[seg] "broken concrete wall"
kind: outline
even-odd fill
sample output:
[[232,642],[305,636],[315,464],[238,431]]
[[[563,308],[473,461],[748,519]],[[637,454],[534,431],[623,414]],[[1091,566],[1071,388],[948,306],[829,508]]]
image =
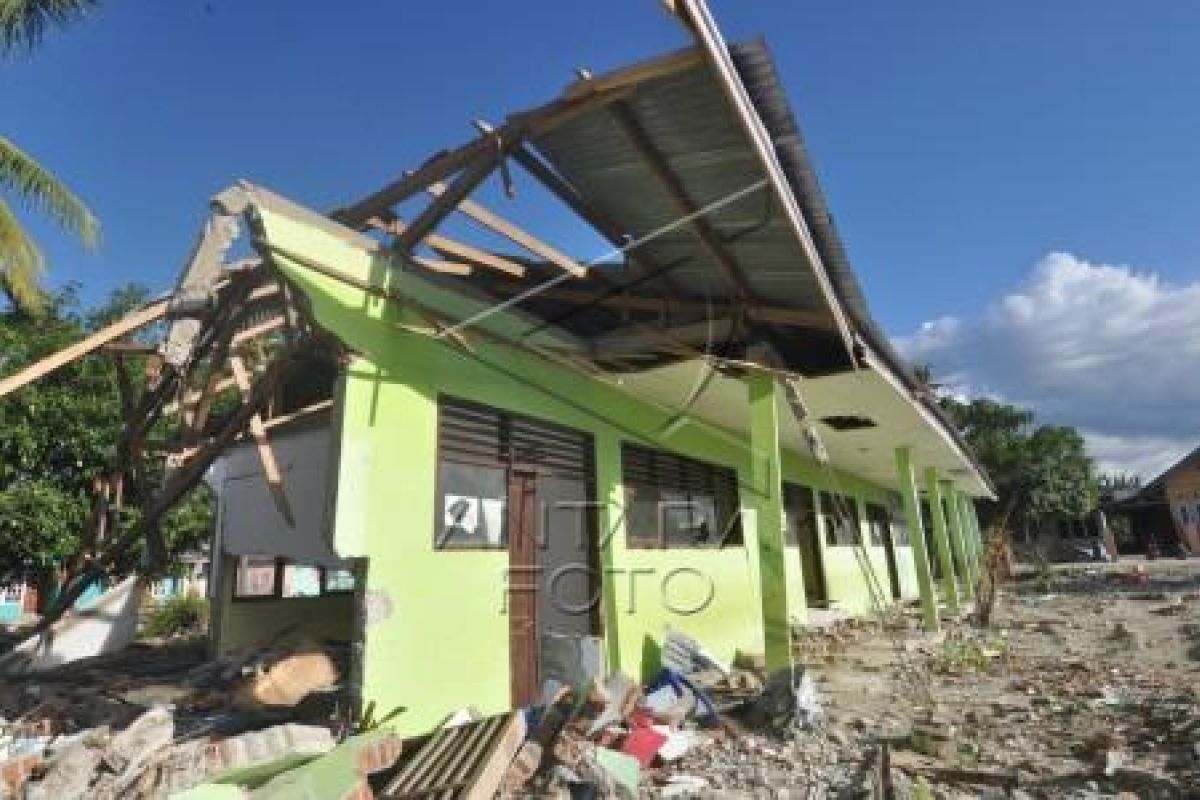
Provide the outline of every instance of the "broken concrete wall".
[[276,556],[298,564],[349,570],[350,565],[333,550],[330,533],[333,498],[330,469],[332,454],[328,415],[322,413],[270,432],[269,439],[283,477],[283,489],[294,517],[294,525],[288,525],[271,496],[255,443],[244,442],[230,449],[215,465],[210,481],[218,495],[218,521],[213,550],[221,555],[216,569],[214,613],[212,631],[214,653],[228,653],[244,647],[269,643],[282,635],[350,641],[353,631],[353,595],[345,594],[310,597],[236,599],[233,593],[238,556]]
[[117,651],[129,645],[137,637],[138,605],[145,588],[145,580],[130,576],[86,606],[69,612],[46,631],[23,642],[0,659],[0,672],[10,674],[39,671],[75,660]]
[[317,597],[267,598],[235,599],[233,595],[236,561],[226,555],[221,571],[220,585],[221,611],[214,621],[212,631],[214,653],[223,654],[276,641],[281,637],[294,641],[303,638],[314,640],[352,641],[353,635],[354,598],[352,594],[334,594]]

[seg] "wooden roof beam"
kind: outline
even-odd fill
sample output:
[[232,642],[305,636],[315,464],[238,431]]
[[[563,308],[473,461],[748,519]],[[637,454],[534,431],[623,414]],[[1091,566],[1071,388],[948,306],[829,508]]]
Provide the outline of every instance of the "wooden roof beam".
[[625,249],[631,241],[632,234],[626,231],[587,201],[573,186],[529,147],[524,146],[514,149],[512,159],[571,210],[605,238],[615,248],[624,253],[638,277],[661,281],[668,291],[674,293],[682,290],[666,271],[642,254],[635,252],[636,248]]
[[704,55],[697,48],[671,53],[574,83],[558,98],[541,106],[509,115],[506,122],[492,133],[475,138],[453,149],[436,154],[417,169],[407,173],[385,187],[348,207],[336,210],[331,215],[336,221],[361,230],[371,217],[388,210],[437,181],[445,180],[496,147],[496,143],[518,142],[526,137],[550,130],[577,115],[615,101],[625,96],[642,82],[687,70],[700,63]]
[[[436,233],[429,233],[422,242],[447,261],[458,261],[486,267],[513,277],[524,277],[527,271],[525,266],[475,247]],[[397,236],[403,233],[407,228],[407,224],[391,211],[372,218],[367,222],[370,226],[389,234]]]
[[480,185],[494,170],[499,159],[504,157],[503,145],[499,145],[494,158],[481,157],[474,163],[464,169],[447,189],[436,194],[434,200],[396,237],[395,248],[411,253],[416,245],[437,227],[445,218],[465,201],[470,193]]
[[[550,262],[577,278],[582,278],[588,276],[588,269],[573,259],[482,205],[467,198],[457,205],[457,210],[485,227],[534,254]],[[425,190],[436,197],[441,197],[448,189],[439,182],[435,182]]]
[[[538,297],[542,299],[579,305],[633,311],[667,313],[700,313],[727,314],[733,312],[733,307],[726,303],[707,303],[703,301],[673,297],[669,299],[647,295],[586,288],[552,287],[539,293]],[[759,321],[802,328],[836,331],[836,325],[827,314],[805,310],[771,306],[758,305],[747,309],[748,317]],[[521,285],[498,283],[487,284],[487,291],[500,294],[515,294],[525,289]]]
[[[671,202],[680,217],[696,214],[701,209],[690,198],[682,184],[670,169],[664,157],[657,149],[628,106],[620,101],[609,106],[610,112],[632,147]],[[746,303],[753,304],[755,295],[744,274],[725,248],[720,236],[708,221],[702,216],[696,216],[689,224],[699,243],[710,259],[714,261],[741,300]]]
[[676,348],[670,346],[698,347],[727,340],[738,332],[739,322],[735,317],[721,317],[668,327],[628,331],[616,331],[596,337],[592,343],[594,353],[598,356],[638,354],[642,352]]
[[161,319],[167,312],[170,300],[164,299],[152,303],[97,331],[84,339],[34,363],[19,372],[0,381],[0,398],[18,389],[146,325]]

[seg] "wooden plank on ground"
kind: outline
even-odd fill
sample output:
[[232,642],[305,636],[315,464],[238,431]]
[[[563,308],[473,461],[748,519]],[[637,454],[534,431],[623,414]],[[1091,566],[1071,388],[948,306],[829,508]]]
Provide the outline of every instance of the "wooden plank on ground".
[[494,797],[510,763],[525,740],[526,730],[524,715],[519,711],[487,718],[459,726],[442,728],[405,764],[388,783],[382,795],[386,798],[419,798],[439,796],[451,796],[468,800],[489,800]]

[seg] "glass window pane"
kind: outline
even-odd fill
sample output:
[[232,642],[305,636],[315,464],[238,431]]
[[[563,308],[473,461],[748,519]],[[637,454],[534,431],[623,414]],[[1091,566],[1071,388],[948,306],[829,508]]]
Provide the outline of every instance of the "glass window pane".
[[784,490],[785,541],[788,546],[798,546],[801,541],[816,540],[815,528],[816,517],[812,499],[812,490],[796,484],[786,484]]
[[435,545],[445,548],[501,548],[505,546],[507,474],[505,468],[448,462],[442,462],[439,466],[440,513],[441,519]]
[[660,545],[659,531],[658,492],[653,488],[641,486],[628,486],[625,493],[626,503],[626,512],[625,521],[628,540],[632,546],[653,547]]
[[667,546],[694,547],[717,541],[722,533],[718,526],[715,499],[711,496],[664,491],[661,509],[664,540]]
[[883,507],[873,504],[868,504],[867,508],[868,518],[868,529],[870,540],[870,544],[874,546],[883,546],[888,532],[888,513]]
[[282,584],[282,598],[318,597],[321,595],[321,571],[319,567],[304,565],[286,564],[283,569]]
[[667,452],[625,443],[622,447],[622,471],[626,489],[626,521],[627,537],[631,546],[702,547],[736,546],[742,544],[739,501],[735,470]]
[[325,573],[325,582],[324,589],[325,593],[333,593],[352,592],[355,587],[354,574],[352,570],[348,569],[327,569]]
[[275,591],[275,580],[276,562],[273,557],[267,557],[245,556],[240,558],[238,564],[235,575],[235,597],[266,597],[273,596]]
[[821,492],[821,513],[825,526],[827,544],[834,546],[851,546],[856,544],[862,539],[856,502],[852,498]]

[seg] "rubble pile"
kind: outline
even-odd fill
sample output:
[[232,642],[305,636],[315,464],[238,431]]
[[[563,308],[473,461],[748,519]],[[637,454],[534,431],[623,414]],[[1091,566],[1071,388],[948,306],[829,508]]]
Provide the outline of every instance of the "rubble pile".
[[291,766],[334,749],[336,733],[347,732],[333,712],[340,707],[338,676],[344,673],[346,654],[341,648],[304,643],[255,649],[205,662],[202,644],[179,641],[167,643],[139,643],[123,652],[75,662],[41,674],[7,680],[0,688],[0,798],[158,798],[182,791],[227,772],[289,759]]

